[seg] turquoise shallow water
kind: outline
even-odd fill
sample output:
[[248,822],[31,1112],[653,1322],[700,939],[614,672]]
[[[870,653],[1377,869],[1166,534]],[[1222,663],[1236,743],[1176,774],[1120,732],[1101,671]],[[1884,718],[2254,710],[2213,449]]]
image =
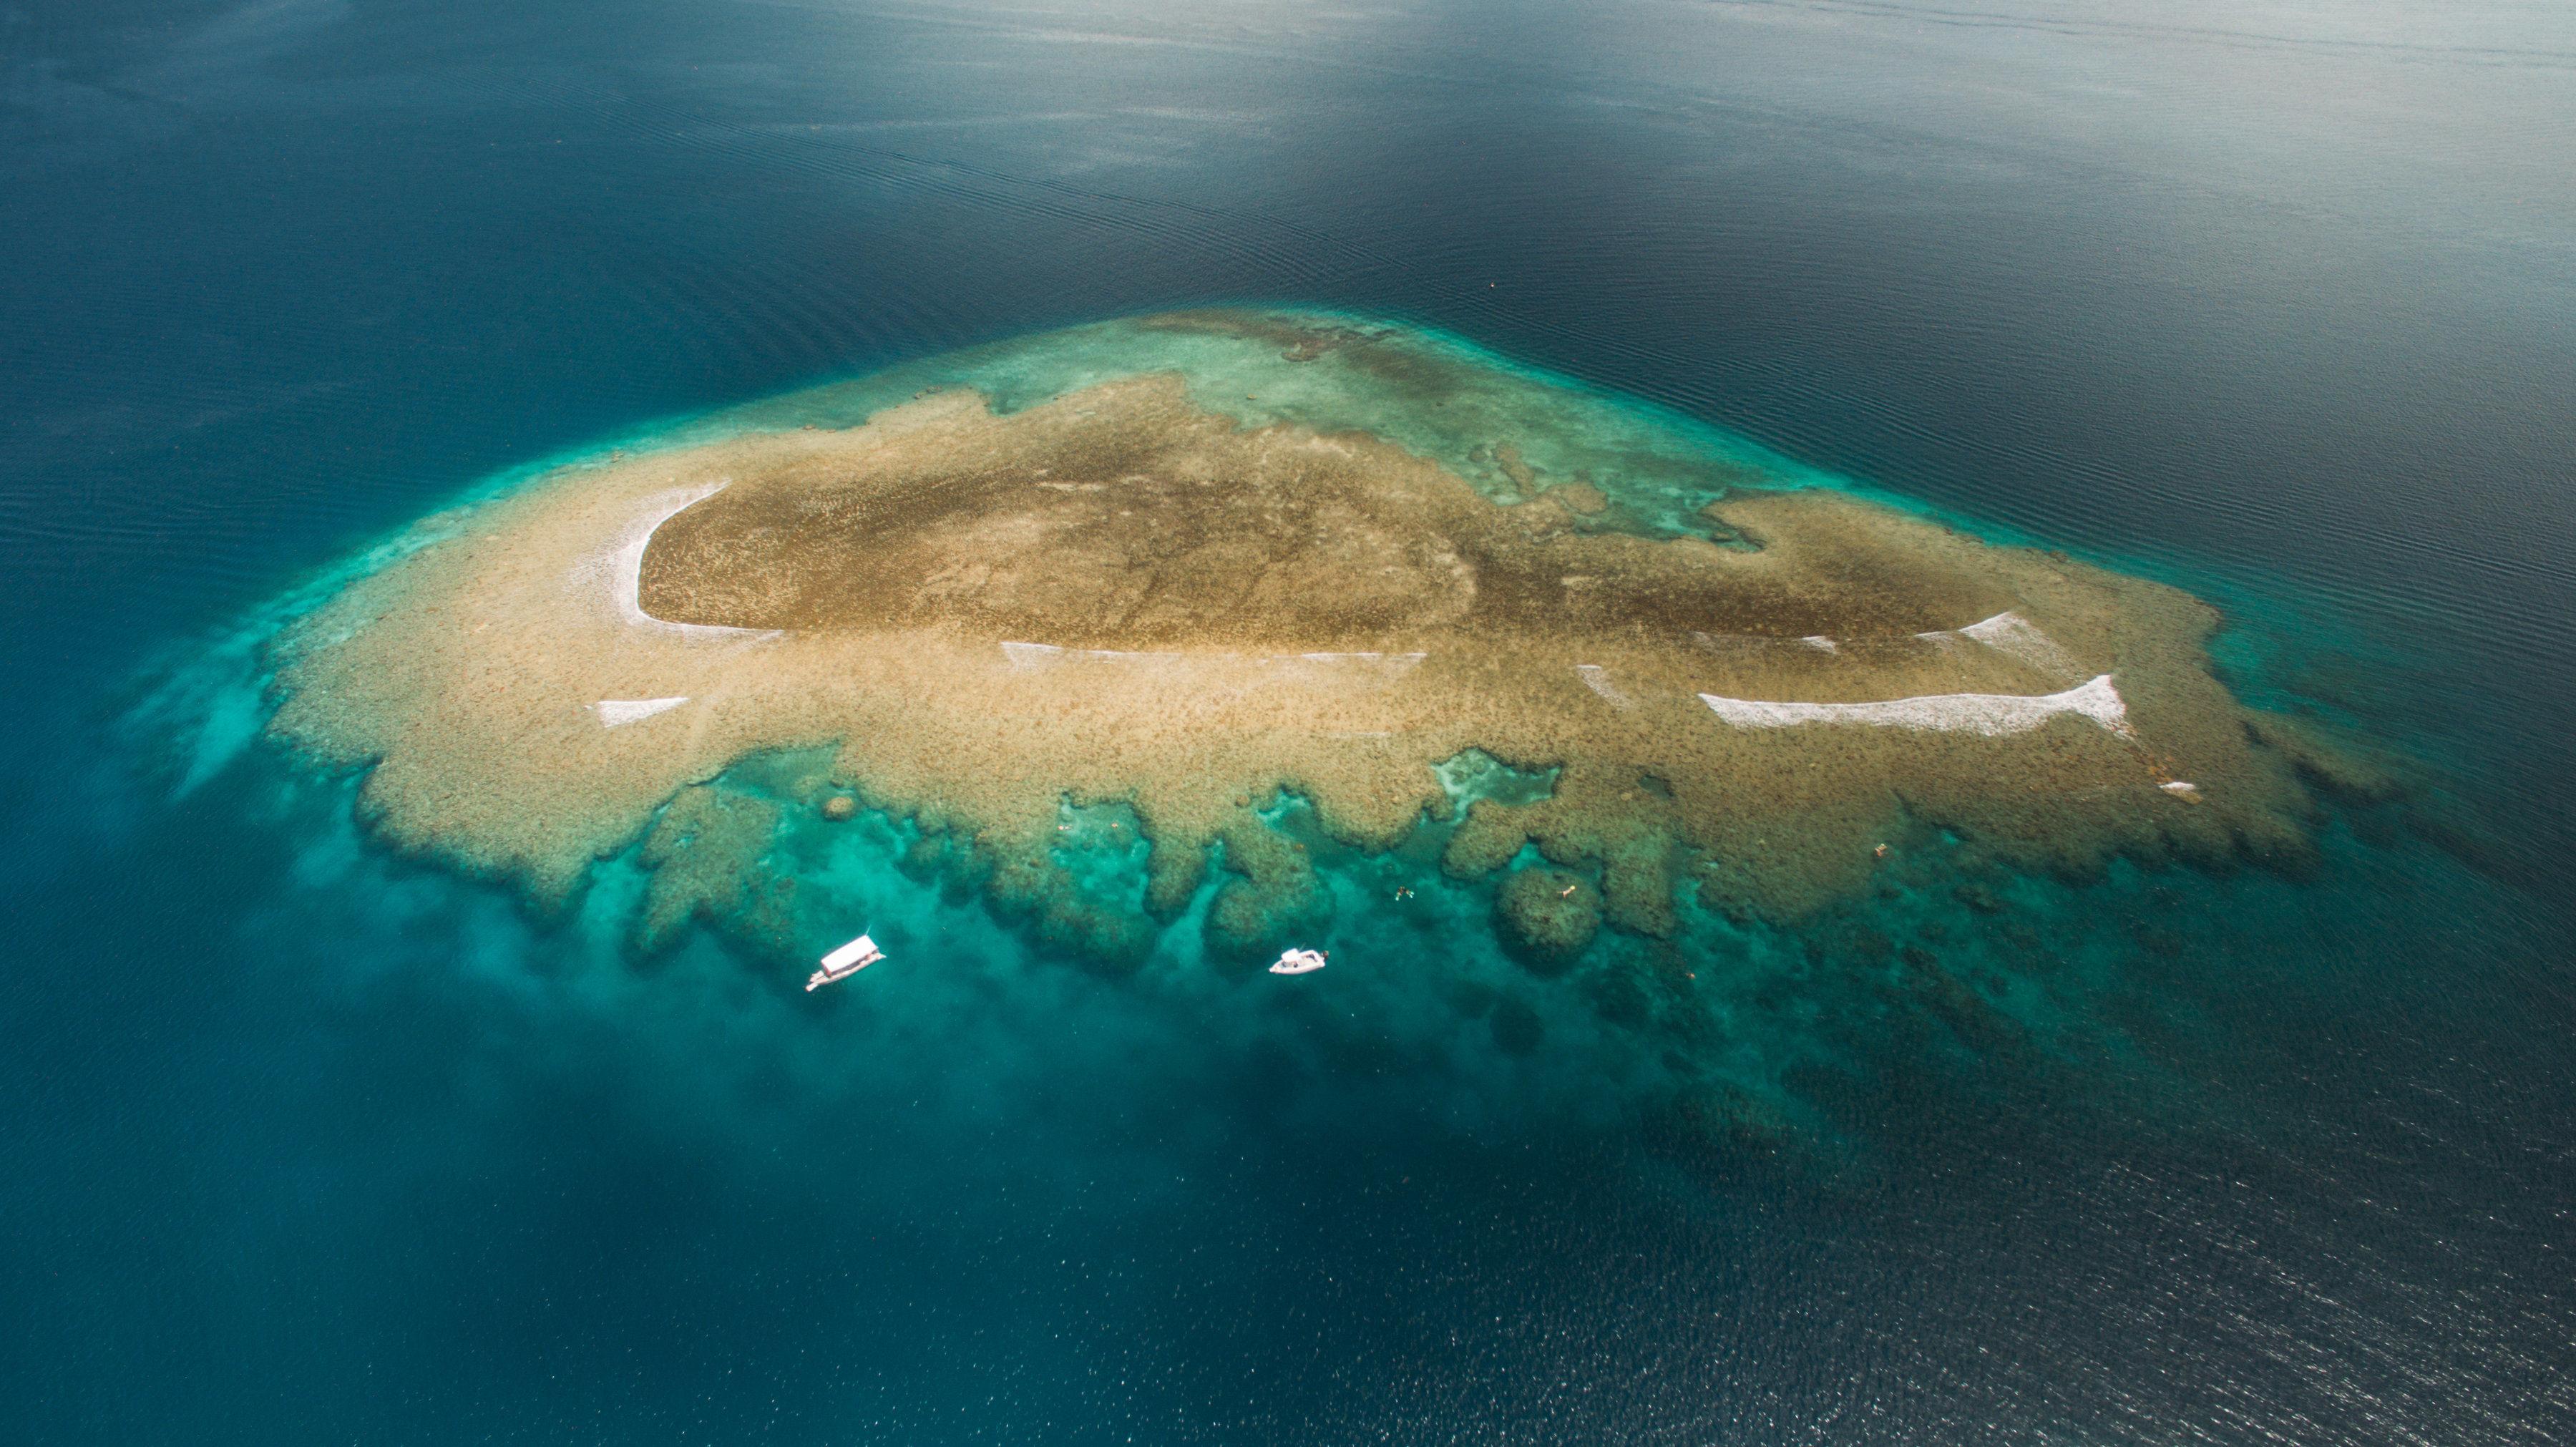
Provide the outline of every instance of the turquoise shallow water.
[[[1083,12],[759,7],[134,4],[8,20],[0,464],[0,941],[0,1374],[16,1439],[87,1441],[2557,1441],[2571,1432],[2570,798],[2569,199],[2546,139],[2565,130],[2568,38],[2525,7],[2274,6],[2224,18],[1773,6]],[[1204,967],[1185,927],[1139,972],[1104,975],[899,866],[900,820],[794,826],[777,848],[849,898],[896,954],[852,989],[802,995],[801,968],[702,927],[648,958],[627,943],[638,868],[617,860],[568,919],[366,841],[346,778],[311,776],[261,745],[260,639],[361,549],[464,494],[813,385],[1107,317],[1245,299],[1400,320],[1600,389],[1588,433],[1677,415],[1715,446],[2178,583],[2228,609],[2216,654],[2243,696],[2361,729],[2435,772],[2438,810],[2327,805],[2313,872],[2019,878],[1927,839],[1879,895],[1796,929],[1701,921],[1677,1010],[1653,945],[1612,936],[1576,971],[1534,974],[1470,928],[1487,904],[1414,855],[1335,861],[1337,934],[1402,942],[1408,964],[1279,981]],[[1068,831],[1067,857],[1105,887],[1135,862],[1099,817]]]

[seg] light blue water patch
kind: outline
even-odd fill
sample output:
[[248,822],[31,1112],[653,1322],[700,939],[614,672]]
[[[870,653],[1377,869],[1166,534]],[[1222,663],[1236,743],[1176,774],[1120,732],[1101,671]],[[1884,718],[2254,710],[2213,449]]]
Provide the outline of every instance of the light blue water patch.
[[1090,897],[1121,904],[1141,912],[1151,848],[1133,808],[1123,802],[1080,806],[1069,801],[1060,806],[1051,855],[1075,888]]
[[1433,766],[1433,772],[1454,810],[1462,813],[1477,802],[1490,801],[1499,805],[1517,807],[1540,802],[1552,797],[1561,766],[1551,765],[1535,769],[1518,769],[1480,748],[1471,748]]

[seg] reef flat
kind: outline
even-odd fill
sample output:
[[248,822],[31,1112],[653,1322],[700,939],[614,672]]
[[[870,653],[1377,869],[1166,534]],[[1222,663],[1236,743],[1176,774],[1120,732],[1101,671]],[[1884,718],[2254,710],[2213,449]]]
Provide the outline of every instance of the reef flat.
[[[436,523],[281,639],[273,734],[320,761],[368,768],[361,808],[384,838],[559,900],[637,840],[666,885],[648,906],[656,936],[697,910],[793,917],[759,860],[777,813],[697,788],[745,758],[797,750],[823,759],[786,792],[811,809],[847,812],[850,793],[917,824],[919,857],[1096,954],[1135,952],[1214,883],[1206,930],[1222,947],[1263,950],[1330,912],[1329,889],[1265,811],[1293,796],[1340,845],[1382,852],[1434,827],[1453,878],[1516,871],[1497,899],[1512,936],[1543,953],[1580,950],[1600,926],[1669,936],[1690,907],[1790,919],[1865,887],[1892,837],[1933,826],[2023,867],[2088,871],[2112,855],[2206,863],[2303,857],[2320,745],[2236,702],[2207,664],[2216,612],[2182,591],[2029,548],[1998,545],[1819,479],[1744,443],[1411,330],[1294,313],[1214,312],[1142,318],[1029,339],[744,409],[640,448],[563,467]],[[1150,850],[1134,899],[1089,889],[1059,856],[1067,809],[1123,804]],[[1478,771],[1546,780],[1519,798],[1479,797]]]

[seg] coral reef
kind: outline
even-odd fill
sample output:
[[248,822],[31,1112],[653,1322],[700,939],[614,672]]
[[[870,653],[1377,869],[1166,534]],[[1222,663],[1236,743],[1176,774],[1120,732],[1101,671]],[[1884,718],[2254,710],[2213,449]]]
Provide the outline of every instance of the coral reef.
[[[2177,590],[2028,549],[1990,545],[1915,514],[1824,486],[1749,487],[1750,464],[1629,418],[1635,437],[1568,437],[1563,390],[1379,331],[1264,313],[1205,313],[1120,324],[1116,344],[1256,348],[1283,375],[1383,387],[1369,428],[1316,403],[1259,422],[1210,407],[1194,353],[997,409],[975,386],[922,387],[848,426],[750,425],[565,468],[450,518],[296,627],[280,645],[275,735],[323,760],[370,767],[363,804],[383,835],[558,898],[639,838],[656,877],[639,935],[650,943],[692,916],[767,906],[751,885],[763,816],[694,787],[758,750],[837,748],[830,775],[871,804],[921,821],[922,872],[988,895],[1067,946],[1130,959],[1218,873],[1205,930],[1222,952],[1250,955],[1328,927],[1332,896],[1305,853],[1248,806],[1293,790],[1336,845],[1382,851],[1431,821],[1457,820],[1441,862],[1461,880],[1492,873],[1532,846],[1550,864],[1504,880],[1499,918],[1532,958],[1570,957],[1598,926],[1669,936],[1681,884],[1724,912],[1793,918],[1863,886],[1881,840],[1929,824],[1974,837],[1999,860],[2082,875],[2114,853],[2205,862],[2303,858],[2309,785],[2366,795],[2384,786],[2315,735],[2241,708],[2206,666],[2214,610]],[[1140,901],[1087,898],[1053,856],[1065,802],[1124,802],[1152,847]],[[1453,799],[1441,767],[1475,750],[1553,781],[1540,797]],[[1457,415],[1525,420],[1473,447],[1450,446]],[[1000,388],[1019,353],[982,356]]]

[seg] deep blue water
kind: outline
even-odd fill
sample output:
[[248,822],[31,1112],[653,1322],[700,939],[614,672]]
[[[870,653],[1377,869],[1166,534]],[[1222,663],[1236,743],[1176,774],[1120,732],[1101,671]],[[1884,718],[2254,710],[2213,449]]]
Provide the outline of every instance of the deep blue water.
[[[2576,21],[2559,6],[1738,4],[1002,6],[110,2],[0,11],[0,1356],[0,1436],[33,1442],[144,1441],[2561,1441],[2576,1433],[2576,1238],[2575,739]],[[2382,739],[2443,781],[2421,811],[2329,807],[2317,871],[2010,882],[2012,937],[1935,885],[1747,949],[1769,1011],[1730,1039],[1780,1084],[1786,1131],[1716,1129],[1562,1046],[1602,1027],[1555,985],[1538,1051],[1445,1050],[1340,1009],[1100,980],[944,905],[943,964],[820,1005],[713,936],[644,963],[490,889],[372,849],[349,820],[348,785],[226,741],[256,659],[224,651],[276,597],[495,472],[674,418],[973,343],[1139,310],[1238,299],[1407,316],[1949,511],[2197,588],[2230,610],[2219,653],[2242,692]],[[2022,1037],[1872,993],[1874,960],[1901,943],[1952,956],[2054,1013]]]

